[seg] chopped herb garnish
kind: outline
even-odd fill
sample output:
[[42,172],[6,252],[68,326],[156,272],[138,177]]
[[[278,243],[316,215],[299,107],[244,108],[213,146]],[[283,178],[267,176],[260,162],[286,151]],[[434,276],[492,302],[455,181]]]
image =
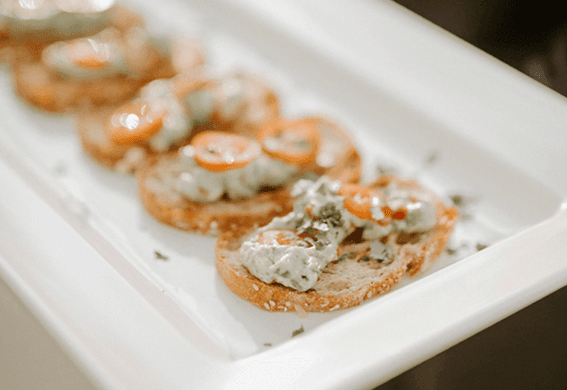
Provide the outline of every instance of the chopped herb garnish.
[[294,337],[304,332],[304,329],[302,325],[301,326],[300,328],[293,331],[291,337]]
[[169,257],[165,256],[159,252],[158,251],[154,251],[154,253],[156,257],[156,259],[161,260],[168,260],[168,258]]
[[337,260],[338,261],[346,260],[347,259],[351,257],[354,253],[355,252],[347,252],[349,253],[345,253],[340,256]]
[[489,245],[486,245],[481,243],[477,243],[476,246],[477,251],[480,251],[486,248]]
[[272,343],[267,342],[263,344],[263,345],[267,347],[271,347],[272,345]]
[[449,197],[454,205],[457,207],[464,207],[470,204],[474,201],[474,198],[458,194],[453,194],[455,195],[450,195]]
[[369,256],[365,255],[362,256],[362,261],[369,261],[371,258]]
[[321,221],[326,223],[334,227],[339,227],[343,225],[343,220],[342,220],[340,211],[336,207],[333,203],[328,203],[321,207],[319,211],[319,216]]
[[393,174],[397,171],[396,170],[394,167],[385,165],[378,165],[376,168],[376,174],[377,172],[378,176],[382,176],[388,174]]
[[431,165],[437,162],[439,158],[439,154],[437,152],[433,152],[427,157],[426,162],[427,165]]
[[370,257],[377,260],[380,263],[387,262],[385,263],[390,263],[393,255],[393,248],[391,245],[385,244],[377,240],[370,243]]
[[447,247],[446,250],[447,254],[452,255],[454,255],[457,251],[458,250],[450,247]]

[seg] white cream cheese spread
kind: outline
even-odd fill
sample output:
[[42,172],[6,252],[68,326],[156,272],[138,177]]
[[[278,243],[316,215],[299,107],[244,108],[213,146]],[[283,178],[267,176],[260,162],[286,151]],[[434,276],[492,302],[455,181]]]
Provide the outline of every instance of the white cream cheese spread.
[[[195,124],[211,116],[213,108],[213,95],[206,90],[196,89],[181,97],[176,96],[174,83],[169,79],[158,79],[149,83],[140,90],[138,100],[147,106],[146,112],[162,113],[159,130],[146,141],[152,150],[159,152],[167,151],[171,146],[181,142],[189,136]],[[127,108],[124,112],[120,110],[112,116],[110,121],[113,128],[121,128],[135,130],[142,120],[138,114],[130,113]]]
[[194,158],[195,152],[193,146],[189,145],[179,149],[179,156],[183,166],[183,170],[173,185],[176,190],[184,196],[193,201],[207,203],[217,201],[225,194],[231,199],[238,199],[249,198],[257,194],[262,187],[282,185],[298,172],[299,167],[287,164],[269,157],[259,151],[260,145],[253,141],[253,147],[258,149],[258,157],[243,167],[219,172],[213,172],[198,165]]
[[300,291],[306,291],[314,285],[325,266],[337,256],[337,249],[336,245],[329,243],[318,246],[316,241],[310,237],[301,237],[291,230],[279,229],[281,230],[270,230],[259,234],[243,244],[240,253],[243,264],[258,278],[267,283],[277,282]]
[[[108,28],[93,36],[72,41],[62,42],[55,43],[46,47],[42,53],[42,62],[49,68],[54,70],[62,76],[75,79],[84,79],[88,80],[118,75],[120,74],[128,76],[133,75],[126,61],[126,52],[123,44],[120,40],[118,31],[112,28]],[[100,62],[100,66],[86,66],[81,64],[79,58],[73,58],[79,55],[81,50],[84,52],[89,51],[96,61]]]

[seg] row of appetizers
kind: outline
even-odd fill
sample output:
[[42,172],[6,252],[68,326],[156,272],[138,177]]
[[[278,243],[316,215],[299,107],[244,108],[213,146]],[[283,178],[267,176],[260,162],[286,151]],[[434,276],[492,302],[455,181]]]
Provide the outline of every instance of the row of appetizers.
[[204,45],[194,37],[155,38],[145,28],[142,16],[109,0],[103,8],[100,1],[42,1],[34,10],[18,0],[3,4],[0,11],[1,58],[11,63],[17,93],[31,104],[48,111],[77,113],[77,133],[85,152],[100,165],[120,173],[136,173],[141,203],[153,218],[176,228],[198,234],[218,235],[216,267],[231,291],[267,310],[328,311],[350,307],[389,290],[407,273],[413,275],[427,268],[441,254],[459,214],[413,181],[386,175],[367,185],[359,184],[362,161],[351,134],[340,125],[323,117],[283,118],[277,94],[266,80],[238,70],[216,76],[207,66]]

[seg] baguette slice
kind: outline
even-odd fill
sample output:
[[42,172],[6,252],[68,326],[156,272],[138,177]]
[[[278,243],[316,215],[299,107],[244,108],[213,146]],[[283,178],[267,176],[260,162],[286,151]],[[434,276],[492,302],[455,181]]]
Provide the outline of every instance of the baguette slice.
[[216,268],[229,289],[244,299],[261,308],[271,311],[311,311],[324,312],[353,307],[368,299],[387,292],[398,283],[407,274],[414,276],[430,267],[441,254],[458,217],[456,209],[452,207],[445,207],[441,201],[420,187],[415,182],[389,176],[374,183],[373,187],[380,188],[395,180],[399,186],[434,203],[437,211],[438,224],[427,232],[416,234],[395,233],[386,237],[384,242],[393,246],[394,252],[391,264],[381,264],[377,260],[366,257],[370,250],[370,242],[357,240],[355,243],[347,238],[340,247],[339,256],[342,260],[332,262],[326,266],[313,288],[303,292],[298,291],[276,283],[268,284],[256,278],[241,264],[239,251],[242,243],[251,237],[254,232],[253,228],[242,231],[232,231],[222,234],[216,242]]
[[142,204],[149,214],[159,221],[175,228],[202,234],[215,236],[222,232],[245,226],[257,226],[267,223],[276,216],[289,212],[294,205],[288,189],[281,189],[273,191],[263,191],[253,198],[242,200],[222,200],[212,203],[201,203],[192,201],[175,192],[168,183],[173,178],[177,165],[177,153],[170,153],[162,156],[153,156],[146,160],[144,164],[137,172],[137,180],[140,199]]
[[[291,180],[287,186],[280,188],[267,188],[254,197],[244,200],[223,200],[209,204],[192,201],[176,193],[169,184],[182,169],[179,165],[176,152],[148,158],[137,171],[138,190],[142,204],[149,214],[160,222],[182,230],[214,236],[229,230],[256,227],[266,224],[274,218],[289,213],[293,208],[293,200],[290,193],[296,178]],[[320,121],[333,131],[325,131],[323,138],[333,138],[324,142],[319,152],[333,155],[334,166],[320,166],[315,163],[300,173],[311,172],[317,174],[326,174],[333,178],[346,182],[358,182],[361,174],[361,159],[349,135],[345,130],[322,117]],[[336,149],[335,142],[340,142],[341,150]]]
[[[138,143],[134,145],[120,145],[111,140],[106,131],[106,124],[110,116],[116,107],[103,108],[95,110],[84,110],[79,113],[77,120],[77,131],[84,151],[93,159],[101,165],[109,169],[122,173],[134,173],[143,162],[145,155],[149,157],[157,154],[145,143]],[[211,82],[210,87],[216,99],[210,121],[195,126],[186,140],[177,145],[172,146],[169,150],[175,150],[189,142],[192,137],[202,131],[209,130],[232,132],[253,137],[259,125],[252,109],[263,110],[263,121],[279,117],[279,102],[273,90],[262,80],[250,75],[238,72],[237,77],[243,81],[246,102],[242,111],[237,116],[229,118],[220,113],[219,85],[215,82]],[[185,74],[194,74],[202,78],[201,72],[188,72]],[[254,100],[254,104],[248,101]]]

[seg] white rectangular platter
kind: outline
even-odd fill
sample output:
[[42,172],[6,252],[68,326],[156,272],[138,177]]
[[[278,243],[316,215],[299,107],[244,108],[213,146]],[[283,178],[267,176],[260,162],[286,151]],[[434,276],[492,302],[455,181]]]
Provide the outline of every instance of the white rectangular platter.
[[153,221],[137,202],[134,179],[104,171],[83,155],[74,132],[74,118],[45,114],[23,103],[13,92],[8,68],[0,73],[0,176],[4,184],[0,192],[0,274],[98,385],[109,389],[266,388],[326,389],[369,388],[383,382],[542,297],[567,284],[567,265],[563,243],[567,233],[567,213],[563,199],[567,199],[567,131],[567,100],[389,1],[281,1],[231,0],[150,2],[141,0],[129,2],[149,19],[150,27],[162,32],[186,31],[204,37],[212,69],[241,68],[266,77],[279,93],[286,116],[320,113],[336,118],[352,131],[365,160],[364,174],[368,179],[384,164],[415,178],[447,199],[456,194],[472,200],[456,230],[449,249],[432,270],[357,308],[329,313],[310,313],[305,319],[293,313],[271,313],[257,308],[235,296],[224,285],[214,270],[214,239],[177,231]]

